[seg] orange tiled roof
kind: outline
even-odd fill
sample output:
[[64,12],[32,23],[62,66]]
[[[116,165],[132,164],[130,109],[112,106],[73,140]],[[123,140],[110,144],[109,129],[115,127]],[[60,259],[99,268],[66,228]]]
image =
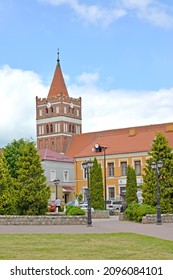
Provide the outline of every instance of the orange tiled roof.
[[169,142],[169,146],[173,147],[173,123],[169,123],[165,124],[160,124],[144,126],[119,129],[110,130],[95,132],[87,133],[76,135],[72,138],[71,142],[66,152],[67,155],[73,157],[80,157],[93,156],[97,154],[92,151],[92,149],[97,142],[98,143],[103,146],[107,146],[106,154],[117,154],[141,152],[145,152],[149,151],[151,147],[151,143],[154,139],[155,135],[159,132],[164,133]]
[[62,94],[66,96],[69,96],[68,93],[64,80],[61,69],[60,64],[58,61],[52,81],[48,95],[48,99],[50,97],[54,97],[58,95],[56,94]]

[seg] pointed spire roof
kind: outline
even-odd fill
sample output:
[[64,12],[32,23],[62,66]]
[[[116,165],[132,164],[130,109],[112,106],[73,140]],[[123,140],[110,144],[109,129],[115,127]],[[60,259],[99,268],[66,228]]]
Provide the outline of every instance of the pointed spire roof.
[[48,95],[48,98],[51,97],[57,96],[57,94],[64,94],[65,96],[69,96],[68,93],[63,76],[60,65],[59,52],[58,50],[58,54],[57,63],[53,78]]

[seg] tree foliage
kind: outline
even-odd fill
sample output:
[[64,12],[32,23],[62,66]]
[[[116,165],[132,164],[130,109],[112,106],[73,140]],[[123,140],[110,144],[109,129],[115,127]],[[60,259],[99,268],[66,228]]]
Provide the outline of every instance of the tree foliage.
[[21,139],[18,141],[15,140],[4,149],[4,157],[7,163],[7,169],[9,173],[9,178],[12,178],[13,186],[8,182],[8,186],[1,197],[3,201],[3,210],[8,213],[6,205],[11,201],[13,206],[10,210],[8,214],[29,215],[41,215],[46,213],[48,209],[48,200],[50,196],[50,188],[46,184],[46,178],[44,175],[44,171],[41,164],[40,157],[36,149],[33,141],[29,141]]
[[102,171],[100,165],[99,166],[96,158],[94,158],[94,163],[90,173],[90,189],[91,205],[94,209],[98,209],[103,210],[104,208],[104,203],[103,188],[103,184]]
[[17,213],[16,212],[15,210],[16,202],[16,191],[14,187],[13,181],[9,173],[6,160],[2,152],[0,155],[0,215],[13,214]]
[[157,190],[156,185],[156,175],[155,171],[151,167],[152,162],[163,161],[163,168],[160,169],[158,178],[159,182],[160,189],[160,193],[161,213],[173,213],[173,155],[172,150],[164,134],[158,132],[156,136],[152,143],[151,152],[149,152],[149,157],[146,162],[145,175],[143,176],[144,182],[142,188],[143,202],[152,206],[156,206],[157,204],[156,194]]
[[126,193],[126,202],[128,205],[133,203],[137,203],[138,201],[137,192],[137,188],[136,173],[134,169],[133,167],[132,169],[132,167],[128,165],[127,170],[127,176]]
[[18,158],[22,155],[22,147],[25,147],[28,142],[22,138],[23,139],[18,140],[14,140],[4,148],[4,155],[7,162],[9,172],[12,178],[16,178],[18,177],[17,170],[18,172],[17,162]]

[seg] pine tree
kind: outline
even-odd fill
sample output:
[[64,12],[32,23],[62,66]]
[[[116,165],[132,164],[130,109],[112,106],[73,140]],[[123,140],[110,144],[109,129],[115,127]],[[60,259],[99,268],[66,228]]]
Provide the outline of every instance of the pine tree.
[[16,214],[15,208],[16,210],[16,204],[17,194],[14,188],[13,181],[9,173],[6,160],[2,152],[0,155],[0,215],[12,215]]
[[127,176],[126,193],[126,202],[128,205],[133,203],[137,203],[138,201],[137,192],[137,188],[136,173],[134,169],[130,166],[128,164],[127,171]]
[[155,138],[152,144],[151,152],[149,152],[149,157],[146,162],[145,175],[143,176],[144,180],[143,187],[142,185],[142,190],[143,202],[152,206],[156,206],[157,202],[156,195],[157,188],[156,187],[156,176],[155,172],[151,167],[152,162],[163,161],[163,167],[159,171],[159,179],[160,193],[161,213],[173,213],[173,155],[172,150],[164,134],[158,133]]
[[17,210],[19,215],[41,215],[46,213],[47,209],[48,200],[50,196],[50,188],[46,184],[46,178],[44,175],[44,171],[42,167],[39,155],[37,151],[33,142],[27,142],[22,146],[21,153],[16,163],[17,171],[17,181],[18,195],[19,195],[17,203]]
[[102,173],[100,165],[99,166],[96,157],[94,160],[94,163],[90,173],[90,192],[91,202],[91,206],[95,209],[103,210],[104,208],[104,203],[103,188],[103,184]]

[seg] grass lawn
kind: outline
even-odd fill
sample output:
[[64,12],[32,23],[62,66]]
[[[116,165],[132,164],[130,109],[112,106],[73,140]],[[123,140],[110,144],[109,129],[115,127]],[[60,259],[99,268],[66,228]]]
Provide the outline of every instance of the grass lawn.
[[169,241],[137,234],[129,233],[113,233],[111,234],[0,234],[0,259],[3,260],[93,260],[133,260],[173,260],[173,241]]

